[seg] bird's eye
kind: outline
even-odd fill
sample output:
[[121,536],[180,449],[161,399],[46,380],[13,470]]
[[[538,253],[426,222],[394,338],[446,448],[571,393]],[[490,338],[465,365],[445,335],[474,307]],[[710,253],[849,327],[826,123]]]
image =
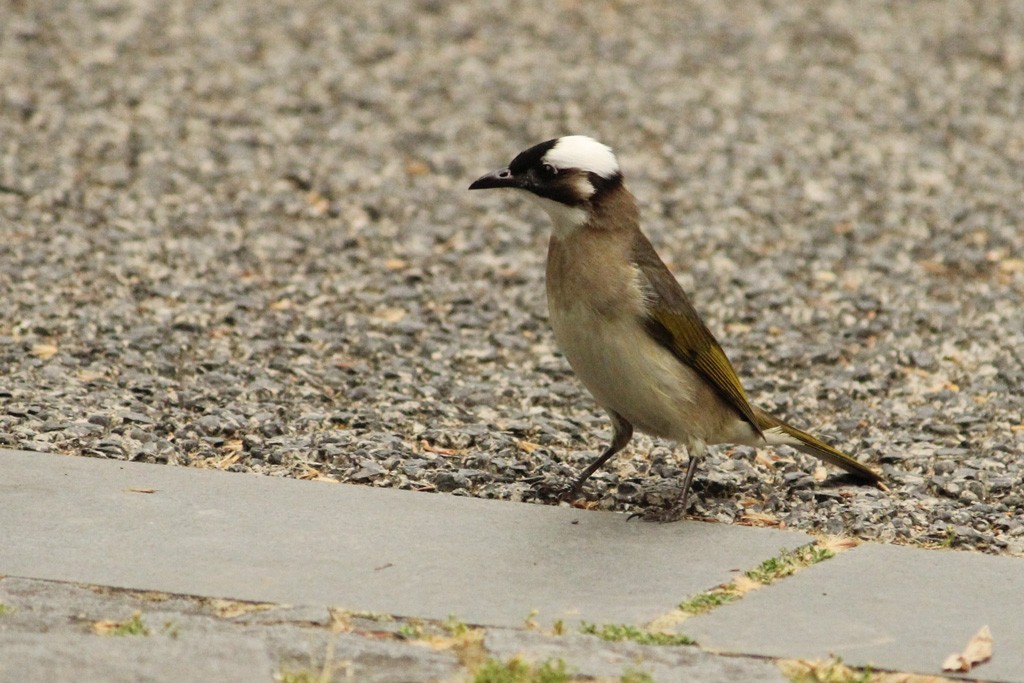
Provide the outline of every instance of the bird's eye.
[[552,176],[557,175],[558,171],[556,168],[549,164],[542,164],[541,169],[542,173],[546,176]]

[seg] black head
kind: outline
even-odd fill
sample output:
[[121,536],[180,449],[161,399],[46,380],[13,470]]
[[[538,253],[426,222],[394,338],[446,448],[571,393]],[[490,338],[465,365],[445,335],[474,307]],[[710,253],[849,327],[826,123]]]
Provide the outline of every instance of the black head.
[[518,154],[507,167],[484,175],[470,185],[469,189],[511,188],[524,190],[543,198],[570,206],[577,206],[591,200],[595,195],[621,183],[622,178],[617,161],[610,148],[589,137],[575,135],[557,138],[540,143]]

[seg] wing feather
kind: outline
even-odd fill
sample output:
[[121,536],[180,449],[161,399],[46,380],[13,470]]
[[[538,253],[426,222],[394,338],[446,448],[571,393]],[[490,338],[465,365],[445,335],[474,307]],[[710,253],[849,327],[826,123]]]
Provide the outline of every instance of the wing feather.
[[756,434],[761,435],[761,429],[740,380],[722,348],[702,320],[679,283],[657,255],[652,245],[642,233],[638,233],[632,254],[642,279],[642,286],[651,293],[650,302],[644,322],[645,327],[652,338],[670,351],[682,362],[700,374],[738,414],[741,418],[749,423]]

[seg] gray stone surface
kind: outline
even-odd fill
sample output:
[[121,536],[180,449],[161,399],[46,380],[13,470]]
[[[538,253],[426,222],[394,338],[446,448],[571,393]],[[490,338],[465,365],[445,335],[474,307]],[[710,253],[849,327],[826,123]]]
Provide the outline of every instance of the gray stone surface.
[[106,683],[122,681],[136,681],[150,683],[180,683],[184,681],[215,681],[227,683],[250,683],[273,680],[274,668],[261,643],[255,640],[206,636],[202,638],[126,637],[71,634],[6,633],[0,630],[0,683],[24,683],[34,681],[74,681],[78,683]]
[[84,458],[0,451],[0,535],[4,540],[0,574],[248,600],[321,605],[442,619],[453,613],[468,623],[518,626],[533,609],[542,624],[558,619],[641,624],[673,608],[681,599],[722,582],[779,551],[809,542],[801,533],[689,522],[666,525],[628,522],[624,515],[448,496]]
[[[396,637],[401,622],[354,617],[336,623],[326,608],[243,603],[148,592],[138,592],[13,577],[0,578],[0,652],[7,643],[19,654],[5,674],[14,671],[12,680],[69,680],[95,682],[130,680],[237,680],[220,677],[196,678],[192,675],[227,666],[235,658],[244,677],[252,673],[253,661],[269,673],[332,672],[334,680],[367,683],[420,682],[456,680],[463,669],[454,651],[433,649]],[[149,634],[124,638],[96,635],[93,626],[100,621],[124,621],[136,614]],[[151,672],[176,652],[164,643],[170,639],[187,645],[179,650],[189,657],[205,660],[190,668],[168,668],[167,678],[148,678]],[[84,678],[56,677],[70,665],[81,668]],[[128,641],[133,647],[104,645],[105,640]],[[128,652],[127,660],[115,665],[108,661]],[[269,676],[253,677],[239,680],[267,680]],[[211,652],[194,644],[210,644]]]
[[350,633],[333,634],[325,630],[312,630],[293,625],[262,628],[268,648],[281,663],[280,670],[284,672],[308,670],[323,671],[325,667],[333,674],[333,681],[357,681],[361,683],[435,683],[439,681],[460,682],[469,678],[453,649],[435,649],[426,644]]
[[1019,683],[1024,681],[1024,563],[1023,559],[870,544],[862,546],[807,569],[772,586],[746,595],[742,600],[686,622],[686,632],[712,650],[778,657],[813,658],[839,656],[848,664],[939,675],[946,655],[961,651],[982,625],[990,626],[994,641],[994,658],[971,672],[972,678]]
[[741,681],[748,683],[782,683],[787,680],[773,662],[750,658],[725,657],[709,654],[691,646],[646,646],[628,642],[609,643],[595,637],[576,634],[554,637],[526,631],[493,629],[486,632],[485,645],[491,654],[504,660],[516,656],[528,662],[563,659],[573,673],[603,680],[617,680],[625,672],[632,670],[647,673],[658,683],[734,683]]
[[137,612],[144,616],[143,623],[150,627],[166,623],[167,619],[158,620],[152,616],[155,610],[175,615],[172,620],[175,624],[181,621],[177,614],[191,609],[194,601],[186,597],[157,594],[149,598],[144,594],[133,594],[97,586],[88,586],[7,576],[0,581],[0,603],[6,608],[0,622],[0,630],[47,633],[63,631],[88,634],[92,623],[100,620],[123,621]]

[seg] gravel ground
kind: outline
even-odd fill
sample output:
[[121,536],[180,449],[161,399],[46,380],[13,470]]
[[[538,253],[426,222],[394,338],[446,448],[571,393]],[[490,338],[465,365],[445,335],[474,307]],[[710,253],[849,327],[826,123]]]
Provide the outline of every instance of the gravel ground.
[[[721,339],[756,402],[824,435],[886,471],[892,493],[854,487],[790,450],[716,449],[698,473],[696,513],[722,522],[770,524],[891,541],[1024,553],[1024,311],[1024,6],[1020,3],[689,3],[325,2],[234,3],[100,0],[65,4],[4,3],[0,9],[0,314],[0,446],[549,503],[609,437],[607,420],[572,376],[548,329],[542,287],[547,217],[512,194],[470,195],[467,183],[532,143],[565,133],[589,133],[614,146],[643,211],[645,228]],[[626,511],[662,503],[679,486],[682,460],[668,444],[640,438],[585,490],[590,506]]]

